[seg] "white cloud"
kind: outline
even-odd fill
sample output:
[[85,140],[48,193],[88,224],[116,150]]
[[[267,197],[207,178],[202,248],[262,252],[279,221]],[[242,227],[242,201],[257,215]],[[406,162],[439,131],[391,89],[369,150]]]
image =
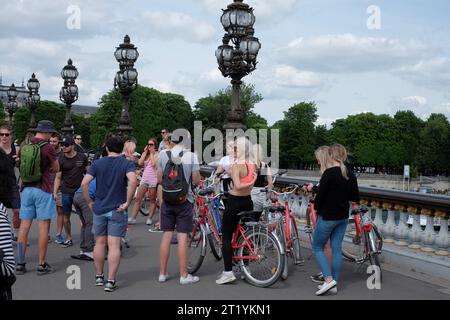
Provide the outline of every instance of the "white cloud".
[[432,49],[430,45],[420,41],[412,40],[406,41],[398,39],[367,37],[359,37],[350,33],[346,34],[326,35],[308,38],[298,38],[288,43],[288,45],[276,50],[276,55],[279,60],[287,61],[291,65],[307,70],[318,72],[341,73],[351,73],[373,71],[386,71],[406,65],[427,57],[431,57]]
[[426,105],[427,104],[427,100],[425,97],[419,96],[409,96],[401,99],[401,100],[403,103],[412,105],[418,107],[422,107]]
[[176,38],[188,41],[201,42],[217,41],[216,33],[216,29],[212,26],[204,22],[198,21],[189,15],[177,12],[172,12],[152,11],[150,12],[145,12],[141,15],[148,25],[146,27],[148,32],[151,36],[163,39],[174,39]]
[[285,87],[293,88],[306,87],[317,87],[322,85],[322,82],[320,78],[316,73],[310,72],[300,71],[293,67],[286,65],[280,65],[275,68],[275,83],[280,86]]
[[424,86],[433,89],[443,89],[448,92],[450,85],[450,58],[446,57],[436,57],[426,60],[421,60],[414,64],[398,68],[395,72],[403,78],[412,82],[420,86]]

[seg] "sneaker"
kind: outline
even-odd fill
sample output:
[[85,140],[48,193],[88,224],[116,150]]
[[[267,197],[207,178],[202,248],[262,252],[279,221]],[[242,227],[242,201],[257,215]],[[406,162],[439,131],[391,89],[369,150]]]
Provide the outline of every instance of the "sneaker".
[[98,286],[103,286],[105,281],[104,280],[104,276],[103,274],[101,275],[96,275],[95,278],[95,285]]
[[[334,287],[327,292],[334,294],[337,294],[337,286]],[[319,291],[322,287],[322,285],[318,285],[318,286]]]
[[57,234],[55,237],[55,243],[56,243],[60,245],[64,244],[65,240],[63,236],[61,234]]
[[198,276],[193,276],[190,274],[188,274],[187,277],[180,277],[180,284],[182,285],[193,284],[199,281],[200,280]]
[[51,267],[48,263],[44,262],[44,264],[38,266],[37,270],[37,274],[39,275],[43,275],[53,273],[55,271],[53,267]]
[[222,273],[216,281],[217,284],[223,284],[230,283],[236,280],[236,278],[232,270],[228,272],[224,271]]
[[162,233],[163,231],[158,228],[150,228],[148,231],[152,233]]
[[48,243],[51,243],[52,241],[50,234],[48,234]]
[[116,281],[114,280],[108,280],[106,283],[104,290],[106,292],[112,292],[117,288]]
[[71,240],[67,240],[62,243],[64,244],[61,244],[62,249],[63,248],[67,248],[72,246],[73,245],[73,241]]
[[178,244],[178,241],[176,237],[173,237],[171,241],[171,244],[175,245]]
[[131,225],[135,225],[136,223],[136,219],[130,217],[129,219],[128,217],[128,224]]
[[320,289],[316,292],[316,295],[322,295],[330,291],[332,288],[336,287],[337,283],[335,280],[332,280],[332,281],[328,283],[324,282]]
[[16,269],[16,275],[22,275],[26,273],[27,272],[26,265],[24,264],[17,264]]
[[148,218],[146,222],[146,225],[152,225],[153,223],[152,219],[150,218]]
[[158,280],[161,283],[165,282],[169,279],[169,275],[167,274],[160,274]]
[[313,275],[310,276],[311,280],[316,283],[321,283],[325,282],[325,280],[323,275],[320,271],[320,273]]

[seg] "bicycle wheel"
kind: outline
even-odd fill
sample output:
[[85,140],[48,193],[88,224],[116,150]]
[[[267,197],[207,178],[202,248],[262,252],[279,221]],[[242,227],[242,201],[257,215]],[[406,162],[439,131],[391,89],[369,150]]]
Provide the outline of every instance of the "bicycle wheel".
[[222,259],[221,242],[217,239],[215,234],[213,233],[215,232],[212,232],[207,235],[207,236],[210,247],[213,254],[217,261]]
[[145,196],[142,201],[141,206],[139,210],[140,213],[144,216],[148,216],[149,214],[150,203],[149,199]]
[[206,241],[205,232],[201,224],[195,224],[194,228],[192,232],[188,234],[188,251],[189,249],[188,256],[188,265],[187,269],[190,274],[194,274],[200,267],[204,259],[206,252]]
[[365,261],[365,240],[361,237],[356,235],[356,232],[354,227],[354,223],[349,223],[345,234],[345,238],[352,240],[350,241],[343,241],[342,252],[343,257],[352,262],[356,262],[361,263]]
[[300,240],[298,232],[298,229],[292,220],[294,218],[291,218],[290,223],[290,234],[292,246],[291,247],[290,253],[293,259],[295,265],[300,265],[304,263],[304,261],[301,255],[300,246]]
[[281,275],[284,265],[284,254],[281,254],[280,244],[273,235],[263,228],[259,228],[254,230],[249,230],[245,235],[251,247],[250,248],[245,244],[244,239],[240,238],[239,245],[238,256],[250,258],[239,260],[239,265],[247,281],[251,284],[258,287],[267,287],[273,285]]

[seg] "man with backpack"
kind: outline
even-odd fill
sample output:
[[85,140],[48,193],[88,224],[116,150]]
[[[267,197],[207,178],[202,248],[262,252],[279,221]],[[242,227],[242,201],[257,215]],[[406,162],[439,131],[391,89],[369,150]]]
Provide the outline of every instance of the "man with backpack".
[[25,265],[26,246],[31,225],[34,219],[39,220],[39,264],[37,270],[37,275],[43,275],[55,271],[45,260],[48,246],[48,237],[51,219],[55,218],[56,214],[55,203],[53,197],[53,186],[51,182],[50,171],[59,172],[59,165],[54,148],[48,142],[52,135],[56,131],[52,122],[47,120],[43,120],[38,123],[35,136],[28,139],[20,151],[20,175],[22,182],[22,194],[20,214],[21,223],[18,240],[18,264],[16,268],[16,274],[23,274],[27,271]]
[[[190,152],[190,134],[186,130],[183,135],[178,138],[172,138],[172,141],[178,144],[172,149],[161,152],[158,164],[158,183],[162,184],[163,196],[163,202],[161,208],[160,227],[163,232],[163,235],[160,246],[160,269],[159,282],[165,282],[169,277],[167,272],[167,268],[171,242],[174,230],[177,230],[180,281],[182,285],[195,283],[199,281],[199,277],[190,275],[187,270],[188,258],[188,250],[187,246],[188,238],[188,233],[192,232],[193,224],[193,206],[194,200],[191,185],[200,183],[200,170],[198,158],[194,153]],[[183,138],[181,144],[179,138]]]

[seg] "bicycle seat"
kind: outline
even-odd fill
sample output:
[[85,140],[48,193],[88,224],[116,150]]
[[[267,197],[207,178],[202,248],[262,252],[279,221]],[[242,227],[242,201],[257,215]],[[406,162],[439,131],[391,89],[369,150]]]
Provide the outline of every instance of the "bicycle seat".
[[240,223],[246,224],[244,223],[248,222],[258,222],[261,214],[260,212],[250,211],[244,211],[237,214],[237,215],[240,219]]
[[351,215],[355,215],[360,213],[364,214],[368,212],[368,208],[366,207],[359,207],[361,208],[353,209],[351,211]]
[[269,212],[274,212],[285,211],[285,206],[279,205],[281,206],[271,206],[268,208]]
[[198,193],[199,196],[205,196],[210,195],[216,192],[215,191],[215,190],[211,188],[207,188],[203,190],[200,190]]

